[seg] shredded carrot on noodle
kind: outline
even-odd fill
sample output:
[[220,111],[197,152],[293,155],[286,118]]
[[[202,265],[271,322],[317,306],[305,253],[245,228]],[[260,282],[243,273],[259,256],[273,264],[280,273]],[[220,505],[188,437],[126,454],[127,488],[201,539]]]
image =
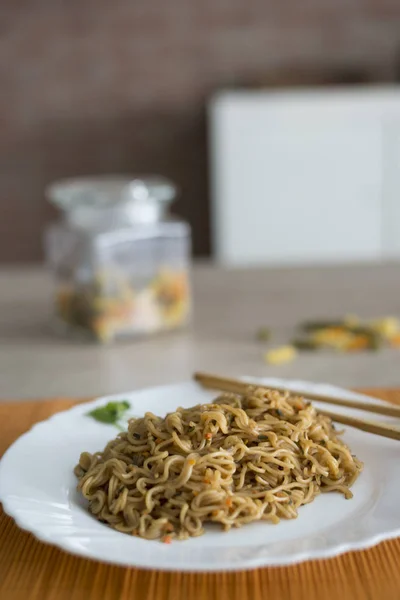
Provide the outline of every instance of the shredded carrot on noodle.
[[166,544],[171,544],[172,542],[172,537],[169,535],[165,535],[164,537],[163,535],[162,542]]

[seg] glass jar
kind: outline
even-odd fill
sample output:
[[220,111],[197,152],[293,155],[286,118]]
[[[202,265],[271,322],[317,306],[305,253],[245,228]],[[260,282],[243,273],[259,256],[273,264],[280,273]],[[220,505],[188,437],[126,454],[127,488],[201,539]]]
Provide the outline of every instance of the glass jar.
[[58,323],[69,329],[84,332],[99,341],[106,342],[125,335],[143,335],[181,327],[189,321],[191,304],[189,278],[190,256],[190,229],[188,224],[169,215],[169,206],[177,194],[173,183],[161,177],[128,178],[120,177],[100,177],[98,178],[65,180],[51,185],[47,191],[47,198],[62,211],[62,219],[48,228],[45,237],[46,257],[56,280],[55,309]]

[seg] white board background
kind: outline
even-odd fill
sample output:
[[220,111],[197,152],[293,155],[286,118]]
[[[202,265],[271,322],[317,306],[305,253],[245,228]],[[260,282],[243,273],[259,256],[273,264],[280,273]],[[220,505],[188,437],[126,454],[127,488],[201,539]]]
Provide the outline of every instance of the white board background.
[[211,101],[210,116],[211,188],[213,212],[213,239],[216,258],[223,264],[237,266],[256,264],[290,264],[378,260],[385,257],[400,257],[400,91],[396,88],[353,88],[347,89],[302,90],[294,92],[276,92],[254,91],[221,93]]

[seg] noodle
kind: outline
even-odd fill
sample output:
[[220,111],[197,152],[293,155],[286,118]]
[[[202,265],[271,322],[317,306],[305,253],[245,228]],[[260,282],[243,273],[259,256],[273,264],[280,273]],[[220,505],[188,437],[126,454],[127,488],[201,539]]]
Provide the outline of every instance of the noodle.
[[337,436],[330,419],[317,413],[314,406],[300,398],[270,390],[250,388],[246,396],[223,394],[211,404],[199,405],[188,409],[180,408],[163,418],[147,412],[143,418],[130,419],[127,431],[108,443],[103,452],[92,454],[83,452],[74,471],[79,480],[78,488],[89,503],[89,511],[99,520],[118,530],[148,539],[183,539],[204,534],[204,522],[220,523],[225,530],[258,520],[278,523],[281,518],[289,519],[297,517],[299,506],[310,502],[321,492],[339,491],[347,498],[353,497],[350,488],[362,469],[362,464]]

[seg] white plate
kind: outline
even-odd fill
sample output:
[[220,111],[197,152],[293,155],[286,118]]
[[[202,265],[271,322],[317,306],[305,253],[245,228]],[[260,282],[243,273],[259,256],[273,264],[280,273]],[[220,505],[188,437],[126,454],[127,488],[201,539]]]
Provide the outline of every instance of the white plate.
[[[144,390],[96,400],[55,415],[45,422],[37,424],[14,443],[5,454],[0,464],[0,498],[6,512],[14,518],[19,526],[35,534],[39,539],[76,554],[118,564],[159,569],[190,571],[212,571],[250,568],[268,565],[284,565],[304,560],[334,556],[347,550],[364,548],[400,534],[400,443],[348,428],[343,438],[366,466],[353,488],[354,498],[348,501],[336,493],[320,495],[310,504],[299,508],[299,518],[274,525],[265,522],[253,523],[226,533],[210,527],[203,536],[185,541],[176,541],[169,545],[137,538],[116,531],[100,523],[87,512],[84,501],[76,491],[76,480],[72,472],[81,451],[98,451],[118,433],[113,426],[100,424],[84,415],[94,406],[102,405],[111,398],[128,399],[132,405],[131,415],[139,416],[148,410],[162,415],[180,406],[190,406],[214,397],[215,393],[205,391],[192,382]],[[372,399],[330,386],[269,379],[262,382],[300,389],[368,401]],[[358,411],[339,409],[352,415]]]

